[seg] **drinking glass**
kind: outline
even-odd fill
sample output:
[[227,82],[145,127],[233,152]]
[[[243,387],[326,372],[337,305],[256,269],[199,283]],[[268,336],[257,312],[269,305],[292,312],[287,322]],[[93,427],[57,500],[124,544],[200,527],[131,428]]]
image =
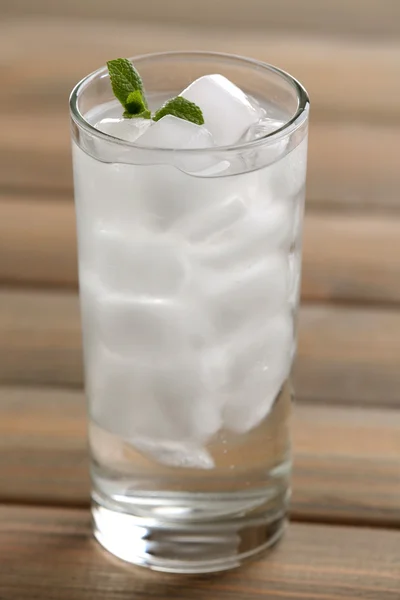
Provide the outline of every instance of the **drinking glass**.
[[[94,535],[108,551],[127,561],[163,571],[194,573],[231,569],[275,543],[283,532],[290,493],[291,454],[289,425],[292,395],[290,376],[295,349],[296,315],[299,300],[302,226],[306,172],[309,101],[305,89],[290,75],[267,64],[241,57],[212,53],[174,52],[134,57],[132,61],[142,76],[151,109],[177,94],[197,78],[214,72],[226,76],[266,110],[269,121],[252,136],[230,146],[198,149],[150,148],[116,138],[95,128],[94,123],[117,110],[106,68],[101,68],[78,83],[70,98],[86,392],[88,401]],[[216,98],[215,112],[225,111]]]

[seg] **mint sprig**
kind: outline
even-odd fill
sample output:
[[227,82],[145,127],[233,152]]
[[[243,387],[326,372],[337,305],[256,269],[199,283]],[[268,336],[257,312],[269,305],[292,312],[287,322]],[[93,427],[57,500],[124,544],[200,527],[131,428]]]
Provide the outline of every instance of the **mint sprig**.
[[189,121],[198,125],[204,125],[204,118],[201,109],[194,103],[180,96],[178,96],[168,101],[159,109],[158,109],[153,117],[154,122],[167,115],[171,115]]
[[124,116],[130,118],[137,117],[150,118],[151,114],[148,107],[144,92],[143,84],[139,74],[128,59],[119,58],[107,62],[113,93],[125,109]]
[[163,106],[158,109],[152,117],[147,103],[142,80],[139,74],[132,64],[128,59],[118,58],[107,62],[113,93],[120,102],[124,108],[123,116],[126,118],[137,118],[139,117],[148,119],[152,118],[155,122],[167,115],[171,115],[199,125],[204,125],[204,118],[201,109],[194,103],[180,96],[168,100]]

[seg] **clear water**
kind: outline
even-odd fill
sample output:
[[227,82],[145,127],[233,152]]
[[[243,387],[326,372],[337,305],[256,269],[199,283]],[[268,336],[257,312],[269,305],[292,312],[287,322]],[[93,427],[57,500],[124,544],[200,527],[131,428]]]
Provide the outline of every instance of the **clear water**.
[[[87,392],[89,401],[95,534],[104,547],[125,560],[168,571],[202,572],[229,568],[276,541],[282,531],[289,492],[290,456],[290,373],[295,347],[295,316],[299,295],[302,215],[304,198],[306,143],[304,139],[292,152],[278,155],[276,161],[261,169],[227,177],[195,177],[171,164],[129,164],[99,161],[74,145],[73,152],[78,231],[80,283]],[[113,114],[108,106],[105,113],[90,116],[94,120]]]
[[[122,501],[128,509],[132,503],[137,505],[139,497],[143,499],[143,515],[150,516],[159,515],[179,517],[179,512],[176,505],[169,515],[160,497],[160,506],[156,505],[159,491],[167,493],[179,503],[180,493],[216,494],[220,496],[233,493],[237,495],[240,506],[240,495],[255,497],[261,492],[261,499],[265,500],[265,490],[273,485],[275,489],[273,495],[278,495],[286,485],[290,469],[290,448],[289,421],[291,405],[290,384],[286,381],[267,418],[246,434],[238,435],[222,428],[208,443],[207,447],[214,464],[212,469],[202,470],[189,467],[169,467],[139,451],[135,446],[108,431],[93,421],[90,425],[89,435],[93,461],[92,472],[98,494],[118,502]],[[181,517],[185,518],[192,509],[190,505],[182,510]],[[194,510],[193,515],[201,517],[201,511]],[[207,507],[205,513],[208,518],[212,507]],[[214,516],[220,516],[218,510]],[[227,514],[223,507],[222,513]],[[151,503],[147,505],[149,498]]]
[[289,498],[291,462],[289,422],[291,407],[290,383],[286,381],[267,418],[257,427],[241,437],[223,429],[207,445],[216,467],[206,471],[195,469],[166,467],[140,453],[135,447],[92,422],[90,426],[90,441],[92,453],[93,509],[96,536],[105,547],[120,558],[164,571],[193,573],[224,570],[239,566],[243,560],[275,543],[283,531]]

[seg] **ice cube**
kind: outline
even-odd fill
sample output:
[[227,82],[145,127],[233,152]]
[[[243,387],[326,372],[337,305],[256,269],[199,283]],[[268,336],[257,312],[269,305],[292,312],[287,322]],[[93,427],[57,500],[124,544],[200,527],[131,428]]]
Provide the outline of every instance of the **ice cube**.
[[132,442],[135,447],[142,453],[150,457],[157,462],[171,467],[205,469],[211,469],[215,466],[214,461],[211,455],[205,448],[190,442],[182,442],[153,440],[145,438],[135,438]]
[[[233,193],[238,184],[233,177],[221,178],[194,177],[183,172],[171,164],[138,165],[134,164],[107,164],[96,160],[84,152],[74,144],[73,150],[76,205],[78,216],[78,236],[80,229],[85,234],[79,237],[80,249],[80,260],[93,243],[91,233],[97,225],[129,231],[135,236],[138,226],[157,232],[166,231],[182,218],[199,210]],[[181,160],[191,163],[194,168],[210,160],[210,156],[188,156],[185,152]]]
[[292,318],[289,313],[281,312],[273,318],[253,324],[244,328],[235,335],[226,346],[225,351],[230,358],[229,381],[225,388],[225,404],[223,414],[224,426],[233,431],[242,433],[249,430],[258,425],[271,409],[277,395],[289,373],[293,356],[294,338]]
[[[84,141],[86,151],[102,161],[112,163],[123,162],[139,165],[149,165],[169,163],[173,163],[183,170],[190,172],[200,172],[218,165],[221,161],[208,155],[192,156],[167,154],[161,150],[198,149],[211,148],[215,145],[211,134],[206,128],[172,115],[168,115],[156,122],[150,119],[135,118],[131,119],[105,118],[94,124],[97,129],[111,136],[108,140],[86,137]],[[137,144],[137,146],[130,146],[119,144],[115,138]],[[143,147],[160,149],[149,152],[143,151]]]
[[205,126],[200,126],[186,120],[171,115],[167,115],[162,118],[144,131],[138,140],[139,146],[170,149],[193,149],[210,148],[214,146],[213,138],[211,134]]
[[[212,391],[209,386],[209,380],[200,356],[168,357],[149,363],[118,357],[101,346],[97,346],[97,351],[93,352],[88,375],[92,381],[91,390],[91,404],[92,416],[96,423],[108,431],[130,442],[142,452],[149,454],[159,462],[176,466],[189,466],[201,468],[211,468],[212,462],[203,446],[221,427],[221,411],[219,405],[211,401]],[[168,454],[163,458],[163,450]]]
[[230,355],[232,371],[231,369],[232,386],[236,385],[249,374],[254,366],[261,364],[267,366],[270,374],[279,378],[287,375],[291,354],[291,348],[293,341],[293,321],[290,311],[282,311],[271,317],[258,314],[257,318],[250,320],[227,341],[226,350]]
[[241,198],[236,196],[229,196],[225,198],[223,196],[220,201],[217,200],[213,203],[207,205],[203,208],[177,222],[174,231],[183,236],[185,240],[191,243],[201,243],[209,241],[215,236],[227,230],[247,213],[247,207]]
[[256,122],[251,124],[244,134],[242,138],[243,141],[250,141],[262,138],[276,131],[284,126],[286,122],[278,120],[268,118],[264,118]]
[[167,238],[159,236],[152,236],[148,233],[111,229],[98,229],[96,233],[94,253],[95,259],[94,269],[105,288],[120,293],[165,298],[176,296],[185,283],[188,276],[188,265],[180,246],[175,243],[173,238]]
[[[272,201],[261,197],[252,202],[248,201],[247,211],[243,210],[242,218],[238,218],[228,227],[222,229],[211,238],[208,243],[194,248],[193,252],[198,260],[202,265],[219,269],[234,268],[238,265],[256,260],[261,256],[276,250],[288,250],[292,242],[293,232],[293,213],[291,203],[281,199]],[[201,227],[200,219],[197,228]]]
[[112,294],[106,295],[99,300],[97,308],[99,333],[105,345],[117,354],[139,356],[144,354],[151,355],[181,351],[185,341],[188,348],[191,342],[190,327],[186,339],[183,323],[187,316],[181,306],[176,302],[163,299],[136,299],[125,296],[118,297]]
[[201,204],[201,198],[191,184],[189,177],[171,165],[157,165],[150,167],[142,167],[136,181],[136,195],[139,205],[139,211],[138,216],[149,230],[157,232],[166,232],[181,218]]
[[[209,178],[195,177],[182,172],[172,165],[158,165],[153,167],[142,167],[138,173],[135,182],[134,202],[139,203],[140,217],[149,229],[157,232],[161,231],[165,232],[179,223],[183,219],[190,218],[196,219],[199,211],[203,211],[208,206],[218,203],[223,199],[234,194],[236,186],[232,178]],[[198,164],[204,160],[208,160],[208,157],[190,157],[184,156],[181,160]]]
[[254,314],[263,314],[266,318],[288,305],[289,297],[289,266],[287,257],[282,252],[265,256],[250,264],[231,269],[222,276],[213,277],[208,273],[204,274],[203,290],[210,312],[213,316],[216,330],[225,334],[235,330],[246,322],[252,321]]
[[135,118],[130,119],[122,118],[103,118],[93,126],[100,131],[119,139],[131,142],[135,142],[139,136],[141,136],[148,128],[152,126],[153,122],[151,119]]
[[[272,138],[266,139],[263,143],[259,144],[254,148],[243,154],[243,159],[250,170],[261,169],[279,160],[284,154],[287,148],[290,139],[279,133],[276,139]],[[257,141],[280,129],[284,124],[284,122],[271,119],[264,118],[253,124],[249,127],[242,137],[240,141],[243,142]]]
[[[142,198],[141,197],[140,181],[144,171],[152,168],[128,164],[106,163],[96,160],[83,151],[75,143],[73,147],[75,191],[79,242],[79,258],[82,258],[81,247],[88,247],[93,243],[92,235],[96,228],[105,224],[110,227],[129,228],[132,233],[135,226],[140,221],[139,217]],[[79,236],[80,229],[85,235]]]
[[307,151],[307,137],[302,142],[277,162],[259,171],[260,181],[265,189],[269,189],[271,194],[278,197],[293,197],[304,192],[306,177]]
[[189,85],[180,95],[185,98],[197,104],[202,110],[206,127],[211,133],[216,144],[220,146],[234,144],[238,141],[251,124],[256,123],[262,116],[264,112],[262,108],[251,102],[247,95],[239,88],[225,77],[219,74],[214,74],[201,77]]
[[226,396],[226,402],[222,418],[224,428],[236,433],[243,434],[258,426],[271,410],[274,403],[282,387],[283,383],[281,379],[272,379],[261,370],[255,371],[249,380],[244,381],[236,392]]
[[81,271],[81,280],[85,282],[85,297],[91,300],[92,326],[96,331],[96,339],[100,340],[112,353],[132,359],[151,360],[167,355],[183,355],[188,352],[203,348],[215,332],[207,314],[196,303],[196,299],[191,298],[177,299],[125,294],[106,289],[99,281],[96,275]]
[[189,211],[204,205],[204,193],[208,192],[206,198],[210,196],[207,187],[209,180],[201,180],[202,184],[195,186],[197,182],[171,165],[151,165],[107,164],[96,160],[84,152],[74,144],[73,148],[76,207],[78,218],[78,230],[80,261],[85,261],[93,255],[97,229],[103,227],[115,228],[135,236],[138,224],[149,230],[158,231],[168,229],[175,221],[183,216]]

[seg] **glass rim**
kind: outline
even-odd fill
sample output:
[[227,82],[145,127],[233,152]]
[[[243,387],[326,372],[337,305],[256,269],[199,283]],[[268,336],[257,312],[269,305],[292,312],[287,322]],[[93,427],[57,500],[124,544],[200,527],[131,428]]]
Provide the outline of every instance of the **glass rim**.
[[284,79],[296,92],[298,103],[297,109],[293,116],[284,123],[280,128],[257,139],[242,143],[203,148],[191,148],[187,149],[181,148],[149,147],[115,137],[99,130],[89,123],[80,111],[78,105],[80,93],[97,78],[108,74],[107,66],[103,66],[84,77],[74,87],[70,95],[69,102],[71,117],[78,126],[99,139],[132,149],[150,152],[185,154],[227,153],[240,150],[247,150],[261,146],[266,143],[272,143],[288,135],[296,129],[302,121],[301,117],[304,116],[310,104],[308,93],[299,81],[285,71],[268,63],[234,54],[208,51],[165,51],[167,52],[147,53],[128,58],[134,65],[137,60],[148,59],[154,59],[171,56],[191,57],[218,58],[226,58],[233,59],[246,65],[274,73]]

